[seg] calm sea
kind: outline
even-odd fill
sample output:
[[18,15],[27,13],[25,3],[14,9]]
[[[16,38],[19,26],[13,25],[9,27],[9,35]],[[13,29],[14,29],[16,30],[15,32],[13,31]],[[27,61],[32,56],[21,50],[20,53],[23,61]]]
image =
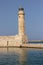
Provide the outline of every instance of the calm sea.
[[0,65],[43,65],[43,49],[34,49],[30,48],[32,49],[26,48],[0,48]]

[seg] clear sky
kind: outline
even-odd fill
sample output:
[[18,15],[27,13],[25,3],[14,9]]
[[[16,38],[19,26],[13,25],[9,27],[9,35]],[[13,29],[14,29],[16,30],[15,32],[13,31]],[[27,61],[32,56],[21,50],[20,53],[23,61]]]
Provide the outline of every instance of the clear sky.
[[18,9],[21,5],[24,9],[25,13],[25,23],[26,33],[29,39],[32,40],[43,40],[43,0],[0,0],[0,35],[16,35],[18,32]]

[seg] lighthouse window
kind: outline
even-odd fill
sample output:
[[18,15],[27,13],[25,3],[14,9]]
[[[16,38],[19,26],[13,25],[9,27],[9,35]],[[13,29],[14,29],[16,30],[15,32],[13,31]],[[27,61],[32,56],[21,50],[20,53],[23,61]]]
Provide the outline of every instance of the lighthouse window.
[[19,17],[20,19],[20,16]]

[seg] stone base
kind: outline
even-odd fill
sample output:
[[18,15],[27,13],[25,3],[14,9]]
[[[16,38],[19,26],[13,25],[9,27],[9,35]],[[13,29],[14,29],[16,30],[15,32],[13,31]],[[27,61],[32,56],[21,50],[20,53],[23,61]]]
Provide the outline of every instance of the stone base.
[[7,45],[4,45],[0,46],[0,48],[34,48],[39,49],[43,49],[43,44],[25,44],[19,45],[21,44],[17,45],[14,45],[16,44],[12,45],[10,44],[9,46],[9,43],[7,47]]

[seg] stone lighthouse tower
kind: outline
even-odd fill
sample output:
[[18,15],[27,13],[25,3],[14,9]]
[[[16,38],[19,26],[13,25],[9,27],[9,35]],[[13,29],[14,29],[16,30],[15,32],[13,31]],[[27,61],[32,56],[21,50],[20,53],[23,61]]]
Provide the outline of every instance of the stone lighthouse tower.
[[25,18],[24,20],[25,17],[24,10],[23,8],[19,8],[18,15],[18,34],[20,35],[24,35],[25,33],[25,29],[24,22]]
[[27,41],[27,37],[25,33],[25,17],[24,8],[19,8],[18,13],[18,34],[20,38],[18,39],[22,42],[20,43],[26,43]]

